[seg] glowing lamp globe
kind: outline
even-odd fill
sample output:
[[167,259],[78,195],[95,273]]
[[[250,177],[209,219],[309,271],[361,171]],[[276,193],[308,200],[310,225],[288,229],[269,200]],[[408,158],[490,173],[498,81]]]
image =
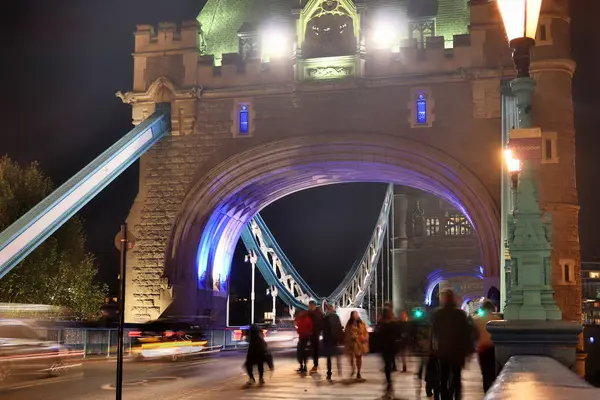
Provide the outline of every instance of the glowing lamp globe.
[[269,58],[280,58],[286,56],[291,55],[291,48],[289,44],[287,35],[283,31],[275,29],[270,29],[262,34],[262,49],[263,55]]
[[506,149],[504,153],[507,166],[509,172],[512,173],[517,173],[519,172],[521,168],[519,159],[513,157],[513,154],[511,149]]
[[528,38],[535,40],[541,8],[542,0],[496,0],[503,22],[509,42],[521,38]]
[[372,42],[377,49],[391,49],[392,46],[397,34],[396,30],[393,24],[389,21],[381,20],[377,21],[372,31]]
[[535,44],[535,39],[539,18],[541,8],[542,0],[496,0],[505,28],[510,47],[513,49],[513,59],[517,72],[517,78],[529,78],[530,54],[530,50]]

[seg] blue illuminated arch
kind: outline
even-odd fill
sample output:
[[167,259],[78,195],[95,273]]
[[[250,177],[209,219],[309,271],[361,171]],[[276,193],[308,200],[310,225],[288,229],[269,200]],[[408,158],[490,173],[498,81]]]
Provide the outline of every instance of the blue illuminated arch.
[[[499,213],[488,191],[473,174],[459,162],[441,151],[423,144],[395,136],[375,133],[325,133],[303,137],[290,138],[257,146],[250,145],[241,153],[239,148],[223,149],[223,154],[215,154],[215,164],[210,163],[198,174],[199,178],[187,195],[173,228],[166,262],[165,273],[173,287],[174,298],[185,299],[188,295],[197,296],[189,290],[190,275],[188,271],[192,264],[200,288],[211,289],[203,277],[210,281],[220,277],[223,282],[229,274],[232,253],[245,224],[262,209],[273,202],[292,193],[322,185],[349,182],[377,182],[411,186],[438,196],[453,205],[468,218],[479,235],[486,276],[497,276],[499,255],[496,243],[499,242]],[[181,308],[194,305],[193,300],[189,298]],[[174,295],[181,290],[185,295]]]
[[482,266],[471,270],[468,269],[456,271],[449,271],[441,269],[438,269],[434,271],[427,276],[427,284],[425,293],[424,302],[427,306],[432,304],[432,296],[436,286],[438,286],[442,281],[458,277],[465,277],[476,278],[482,280],[484,279],[483,270]]

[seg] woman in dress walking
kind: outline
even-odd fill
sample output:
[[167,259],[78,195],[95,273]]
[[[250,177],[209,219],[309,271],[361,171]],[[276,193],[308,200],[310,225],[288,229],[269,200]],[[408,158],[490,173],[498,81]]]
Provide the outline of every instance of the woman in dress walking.
[[352,312],[344,330],[345,336],[345,346],[350,359],[351,369],[351,377],[353,377],[356,371],[356,378],[361,379],[362,356],[368,353],[369,349],[368,342],[368,333],[366,325],[360,318],[357,311],[352,311]]

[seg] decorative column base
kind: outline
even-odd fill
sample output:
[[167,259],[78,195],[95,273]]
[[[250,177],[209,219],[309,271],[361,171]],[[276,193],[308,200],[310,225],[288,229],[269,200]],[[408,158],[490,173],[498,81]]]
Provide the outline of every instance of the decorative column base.
[[583,379],[585,379],[586,373],[586,365],[587,353],[584,352],[578,349],[576,356],[576,362],[573,371]]
[[490,332],[495,346],[496,363],[498,372],[513,355],[530,355],[545,356],[555,359],[570,369],[575,368],[577,359],[576,352],[576,347],[578,343],[578,336],[582,331],[582,326],[576,322],[560,321],[520,320],[502,320],[498,321],[490,321],[485,327]]

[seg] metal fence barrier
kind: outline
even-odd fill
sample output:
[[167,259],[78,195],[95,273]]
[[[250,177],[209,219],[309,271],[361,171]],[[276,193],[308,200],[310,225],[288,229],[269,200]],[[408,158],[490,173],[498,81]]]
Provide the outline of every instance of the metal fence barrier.
[[[83,358],[104,357],[116,357],[117,351],[117,338],[118,333],[116,328],[54,328],[42,328],[38,329],[40,335],[50,341],[56,342],[68,350],[73,351],[83,351]],[[215,350],[220,351],[242,349],[248,345],[241,341],[236,328],[226,328],[224,329],[216,329],[204,331],[209,350]],[[124,331],[124,348],[126,356],[132,354],[133,341],[129,336],[130,329]]]

